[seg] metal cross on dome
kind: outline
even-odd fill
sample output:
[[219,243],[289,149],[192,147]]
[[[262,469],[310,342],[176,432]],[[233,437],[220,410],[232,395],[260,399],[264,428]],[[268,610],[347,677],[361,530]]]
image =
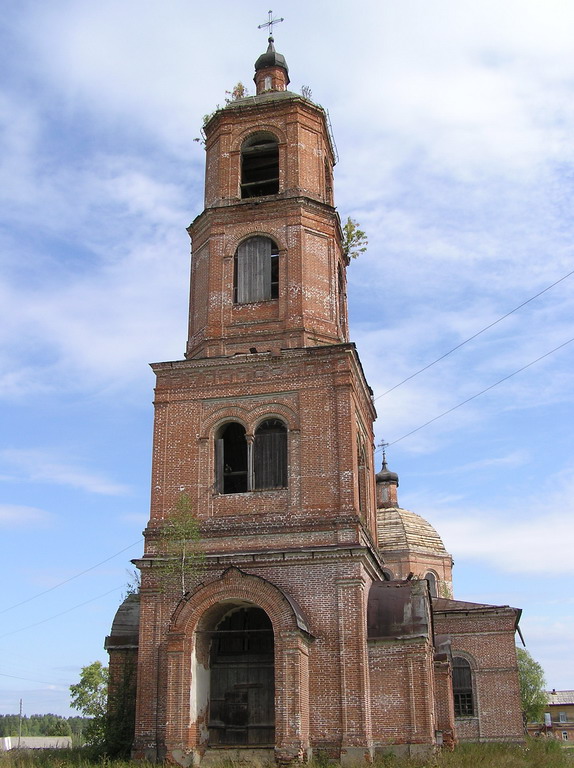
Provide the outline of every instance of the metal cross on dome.
[[390,445],[387,441],[382,440],[381,441],[378,445],[378,447],[382,449],[383,457],[383,463],[386,462],[386,448]]
[[270,37],[272,37],[273,31],[273,24],[279,23],[284,21],[283,17],[275,19],[272,18],[273,14],[272,10],[269,10],[268,13],[269,18],[268,21],[262,24],[258,25],[258,29],[268,28]]

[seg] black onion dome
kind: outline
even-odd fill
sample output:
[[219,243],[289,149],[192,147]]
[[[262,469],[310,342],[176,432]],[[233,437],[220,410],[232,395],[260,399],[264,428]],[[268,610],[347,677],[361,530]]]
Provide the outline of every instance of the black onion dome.
[[394,482],[398,487],[399,481],[398,474],[389,470],[386,461],[386,457],[383,458],[382,468],[380,472],[376,474],[376,483],[390,482]]
[[256,72],[262,69],[275,66],[282,67],[288,73],[288,67],[284,56],[276,52],[274,46],[274,41],[273,37],[269,37],[268,41],[269,43],[267,51],[264,54],[260,55],[255,64],[255,70]]

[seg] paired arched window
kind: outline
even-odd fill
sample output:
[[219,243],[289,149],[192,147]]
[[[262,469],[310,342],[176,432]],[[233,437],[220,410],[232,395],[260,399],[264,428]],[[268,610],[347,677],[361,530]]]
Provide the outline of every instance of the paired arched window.
[[460,657],[453,657],[453,676],[454,712],[456,717],[464,717],[473,716],[475,712],[474,700],[472,682],[472,671],[470,663],[464,658]]
[[279,154],[278,141],[273,134],[264,132],[255,134],[246,139],[241,148],[241,199],[276,194],[279,190]]
[[278,248],[276,243],[268,237],[262,236],[254,236],[242,242],[237,249],[234,260],[234,302],[238,304],[259,302],[278,298],[279,283],[278,276]]
[[229,422],[221,427],[215,442],[215,486],[218,492],[223,494],[242,493],[247,491],[280,488],[287,487],[287,428],[280,419],[273,418],[263,421],[256,430],[252,438],[246,434],[245,428],[237,422]]

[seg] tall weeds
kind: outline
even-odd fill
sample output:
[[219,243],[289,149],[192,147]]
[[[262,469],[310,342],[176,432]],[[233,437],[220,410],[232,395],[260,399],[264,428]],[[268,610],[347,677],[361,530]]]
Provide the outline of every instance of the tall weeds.
[[[372,768],[574,768],[574,751],[564,750],[559,742],[551,739],[531,739],[524,746],[505,744],[463,744],[457,747],[454,752],[445,752],[427,759],[399,758],[389,754],[377,759]],[[6,753],[0,753],[0,768],[152,768],[151,763],[135,762],[92,757],[84,748],[66,750],[53,750],[13,751]],[[310,764],[307,768],[339,768],[335,761],[317,759]],[[227,761],[224,768],[236,768],[232,762]]]

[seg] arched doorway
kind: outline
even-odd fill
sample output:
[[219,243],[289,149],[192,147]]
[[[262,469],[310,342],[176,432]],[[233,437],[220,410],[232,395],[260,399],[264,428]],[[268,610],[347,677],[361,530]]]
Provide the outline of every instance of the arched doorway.
[[234,606],[221,618],[212,632],[209,658],[210,678],[209,746],[240,745],[274,745],[275,739],[274,678],[274,640],[272,624],[264,610],[252,605]]

